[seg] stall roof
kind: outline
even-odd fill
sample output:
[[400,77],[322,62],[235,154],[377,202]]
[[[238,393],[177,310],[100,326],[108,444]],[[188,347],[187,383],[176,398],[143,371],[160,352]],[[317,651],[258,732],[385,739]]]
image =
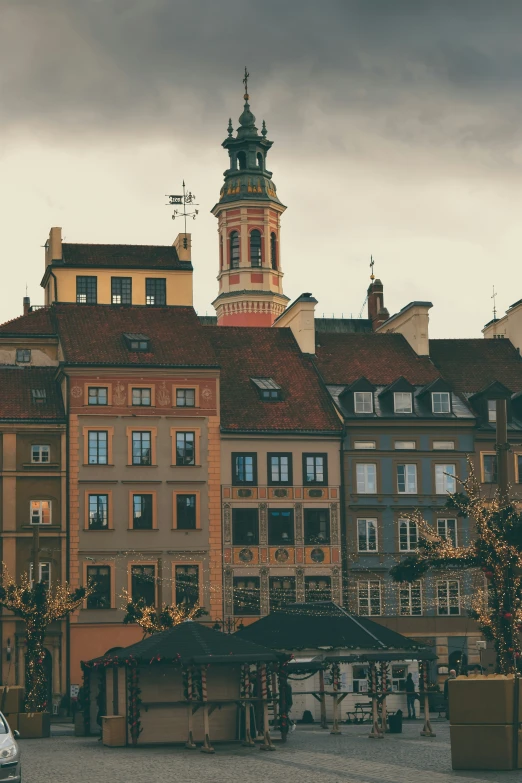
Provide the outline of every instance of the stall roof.
[[333,602],[321,602],[292,604],[279,611],[272,612],[254,623],[236,632],[235,636],[245,640],[265,644],[274,649],[287,651],[298,650],[335,650],[339,649],[373,651],[389,651],[396,650],[406,653],[411,651],[410,657],[419,657],[412,654],[417,651],[427,651],[424,646],[384,626],[379,625],[368,618],[350,614],[343,608]]
[[242,638],[236,635],[226,634],[192,621],[186,621],[170,629],[150,636],[135,644],[112,652],[102,657],[88,662],[86,666],[96,666],[110,661],[114,663],[124,663],[131,660],[146,663],[161,661],[168,662],[193,663],[267,662],[280,660],[281,655],[266,647]]

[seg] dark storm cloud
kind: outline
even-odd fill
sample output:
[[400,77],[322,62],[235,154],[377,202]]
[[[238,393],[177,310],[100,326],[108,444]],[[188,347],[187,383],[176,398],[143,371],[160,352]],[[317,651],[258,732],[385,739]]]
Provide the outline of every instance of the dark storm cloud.
[[261,102],[286,133],[314,124],[314,115],[322,117],[325,144],[361,145],[366,132],[409,145],[484,148],[509,156],[519,145],[522,4],[516,0],[265,0],[49,0],[2,0],[0,7],[0,126],[7,131],[70,137],[82,133],[160,136],[207,136],[225,124],[232,107],[236,118],[240,110],[242,67],[249,64],[254,112]]

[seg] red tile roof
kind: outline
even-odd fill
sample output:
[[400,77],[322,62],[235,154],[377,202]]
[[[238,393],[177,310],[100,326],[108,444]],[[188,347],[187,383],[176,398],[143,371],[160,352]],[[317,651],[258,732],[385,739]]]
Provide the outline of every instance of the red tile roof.
[[[320,381],[310,360],[302,355],[289,329],[253,327],[217,327],[209,326],[204,328],[209,335],[221,366],[221,423],[223,429],[232,431],[283,432],[290,431],[339,433],[342,425],[335,412],[330,396]],[[282,388],[283,400],[274,402],[263,402],[251,378],[271,378]]]
[[[186,261],[180,261],[175,246],[92,244],[62,243],[63,264],[78,267],[104,267],[152,269],[192,269],[191,263]],[[54,263],[60,265],[60,261]]]
[[[0,371],[0,421],[33,421],[37,422],[66,421],[59,386],[55,380],[56,368],[48,367],[11,367],[1,366]],[[34,402],[32,393],[33,389],[46,392],[44,402]]]
[[41,308],[31,312],[27,315],[23,315],[4,323],[0,325],[0,334],[5,335],[50,335],[55,334],[55,329],[52,320],[50,308]]
[[425,385],[441,376],[428,357],[418,357],[405,338],[399,334],[360,334],[316,333],[316,364],[326,384],[348,385],[363,376],[376,385],[388,385],[403,375],[412,385]]
[[[217,362],[205,327],[201,325],[195,311],[189,307],[168,306],[164,307],[94,305],[64,304],[53,305],[53,312],[67,364],[166,366],[216,366]],[[128,348],[123,333],[143,334],[151,340],[151,352],[131,352]]]
[[477,393],[494,381],[499,381],[514,393],[522,390],[522,360],[519,353],[508,339],[446,339],[430,340],[430,356],[446,380],[451,383],[456,391],[465,394]]

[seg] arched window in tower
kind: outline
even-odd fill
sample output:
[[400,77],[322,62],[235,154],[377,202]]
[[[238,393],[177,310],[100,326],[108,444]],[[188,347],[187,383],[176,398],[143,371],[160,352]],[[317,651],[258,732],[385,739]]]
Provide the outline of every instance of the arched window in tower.
[[245,169],[246,169],[247,165],[246,164],[246,153],[242,151],[241,151],[237,153],[237,158],[240,170]]
[[221,268],[222,270],[224,265],[223,252],[223,237],[221,236],[220,235],[219,246],[220,270]]
[[230,235],[230,268],[238,268],[240,261],[240,244],[239,235],[237,231],[233,231]]
[[256,229],[253,229],[250,234],[250,262],[252,267],[261,267],[262,263],[262,258],[261,235],[260,231]]
[[277,270],[278,266],[277,261],[277,240],[275,232],[271,232],[270,243],[271,265],[272,269]]
[[259,168],[262,169],[264,168],[264,164],[263,157],[262,153],[257,152],[257,163]]

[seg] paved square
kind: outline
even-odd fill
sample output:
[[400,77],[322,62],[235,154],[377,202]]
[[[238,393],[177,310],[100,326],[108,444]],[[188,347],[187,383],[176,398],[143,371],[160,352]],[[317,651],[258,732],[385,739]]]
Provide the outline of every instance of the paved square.
[[179,783],[286,783],[417,783],[476,783],[487,781],[520,782],[522,772],[455,772],[451,770],[450,756],[449,727],[446,722],[433,724],[438,737],[431,739],[419,737],[421,722],[404,724],[403,735],[388,735],[382,740],[368,740],[368,726],[342,726],[342,736],[333,736],[315,726],[299,727],[290,736],[286,745],[277,742],[277,752],[269,753],[234,745],[216,746],[216,754],[211,756],[175,747],[105,748],[94,738],[77,738],[70,736],[55,736],[48,740],[21,740],[23,758],[23,783],[91,783],[104,780],[108,783],[132,783],[144,780],[157,782],[172,781]]

